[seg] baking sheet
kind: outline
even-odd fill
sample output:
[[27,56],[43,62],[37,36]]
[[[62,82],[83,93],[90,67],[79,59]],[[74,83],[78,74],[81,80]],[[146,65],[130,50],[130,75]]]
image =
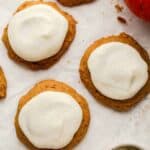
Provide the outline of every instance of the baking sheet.
[[[19,141],[16,136],[13,122],[19,98],[29,90],[35,83],[45,79],[54,79],[66,82],[73,87],[86,98],[89,104],[91,113],[91,124],[87,135],[83,141],[74,149],[79,150],[110,150],[116,146],[122,144],[134,144],[141,147],[145,150],[150,150],[150,116],[149,118],[150,110],[150,98],[147,98],[131,111],[127,113],[119,113],[105,107],[96,102],[93,97],[89,94],[80,81],[78,70],[81,56],[82,56],[85,50],[92,42],[101,37],[122,32],[124,31],[130,34],[145,48],[150,51],[150,24],[142,21],[137,18],[125,7],[123,13],[117,14],[114,5],[118,2],[124,5],[122,0],[98,0],[95,2],[90,4],[72,8],[60,6],[74,16],[78,22],[77,29],[77,35],[72,45],[69,50],[58,63],[48,70],[35,72],[28,69],[24,68],[10,60],[7,55],[4,45],[0,41],[0,64],[3,68],[7,78],[8,84],[8,94],[6,99],[0,102],[0,150],[27,150]],[[24,1],[22,0],[0,0],[0,35],[4,27],[10,19],[12,14],[18,5]],[[124,16],[129,24],[125,25],[119,23],[116,18],[119,15]]]

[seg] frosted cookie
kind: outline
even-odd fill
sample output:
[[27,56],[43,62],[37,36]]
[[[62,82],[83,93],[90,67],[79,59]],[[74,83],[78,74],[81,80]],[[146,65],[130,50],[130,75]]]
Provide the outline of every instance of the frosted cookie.
[[95,0],[58,0],[59,2],[65,6],[74,6],[86,3],[89,3]]
[[80,76],[82,81],[91,94],[100,102],[105,105],[119,111],[126,111],[130,109],[144,98],[150,91],[150,62],[149,57],[146,51],[131,37],[124,33],[119,34],[121,35],[116,36],[112,36],[103,38],[98,40],[87,49],[81,61],[80,66]]
[[90,119],[90,114],[89,110],[88,105],[85,99],[80,95],[72,88],[65,84],[64,83],[52,80],[46,80],[37,84],[24,96],[20,99],[15,119],[15,123],[16,131],[18,137],[20,141],[26,145],[30,150],[53,149],[70,150],[82,140],[86,133],[89,125]]
[[6,96],[7,91],[6,93],[7,90],[7,82],[3,71],[1,67],[0,68],[0,99],[7,97]]
[[56,4],[52,2],[33,1],[29,1],[22,4],[17,10],[10,21],[8,25],[5,29],[2,38],[4,43],[8,50],[8,54],[10,58],[17,62],[27,66],[28,67],[35,70],[40,69],[46,69],[56,63],[69,47],[73,40],[75,36],[76,28],[76,22],[73,17],[59,8]]

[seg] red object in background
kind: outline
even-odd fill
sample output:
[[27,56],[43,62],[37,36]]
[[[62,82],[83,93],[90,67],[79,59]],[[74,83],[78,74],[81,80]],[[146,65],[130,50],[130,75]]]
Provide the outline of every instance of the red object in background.
[[150,0],[125,0],[125,1],[127,5],[130,9],[135,14],[139,17],[147,21],[150,21]]

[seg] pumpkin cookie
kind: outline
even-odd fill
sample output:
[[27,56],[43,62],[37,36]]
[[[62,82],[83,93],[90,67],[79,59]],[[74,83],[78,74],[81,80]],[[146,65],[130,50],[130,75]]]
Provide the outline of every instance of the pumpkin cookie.
[[3,71],[1,67],[0,68],[0,99],[7,97],[6,96],[7,91],[6,93],[7,86],[7,82]]
[[2,39],[4,43],[8,50],[8,54],[11,59],[28,67],[34,70],[42,69],[46,69],[55,64],[66,51],[69,47],[73,40],[75,36],[76,30],[76,22],[73,17],[59,8],[56,4],[52,2],[34,1],[27,1],[20,6],[14,14],[8,25],[4,30]]
[[91,94],[100,102],[105,105],[116,110],[121,111],[126,111],[130,109],[143,99],[150,91],[150,62],[149,57],[146,51],[130,36],[125,33],[121,33],[120,35],[116,36],[112,36],[103,38],[98,40],[87,49],[81,61],[80,66],[80,76],[82,81]]
[[24,96],[20,99],[17,112],[15,119],[15,123],[16,131],[18,137],[20,141],[26,145],[30,150],[53,149],[70,150],[82,140],[86,133],[89,125],[90,119],[90,114],[89,110],[88,105],[85,99],[80,95],[72,88],[64,83],[52,80],[46,80],[37,84]]
[[89,3],[95,0],[58,0],[59,2],[65,6],[74,6],[86,3]]
[[6,93],[7,86],[7,82],[3,71],[1,67],[0,68],[0,99],[3,98],[7,97],[6,96],[7,91]]

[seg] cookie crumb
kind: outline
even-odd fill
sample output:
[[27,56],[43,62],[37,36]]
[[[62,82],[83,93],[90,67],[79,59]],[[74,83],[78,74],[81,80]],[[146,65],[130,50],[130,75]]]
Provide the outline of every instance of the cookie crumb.
[[119,13],[123,11],[124,7],[118,4],[116,4],[115,7],[116,11]]
[[128,24],[127,23],[126,19],[120,16],[118,16],[117,19],[120,23],[124,24]]

